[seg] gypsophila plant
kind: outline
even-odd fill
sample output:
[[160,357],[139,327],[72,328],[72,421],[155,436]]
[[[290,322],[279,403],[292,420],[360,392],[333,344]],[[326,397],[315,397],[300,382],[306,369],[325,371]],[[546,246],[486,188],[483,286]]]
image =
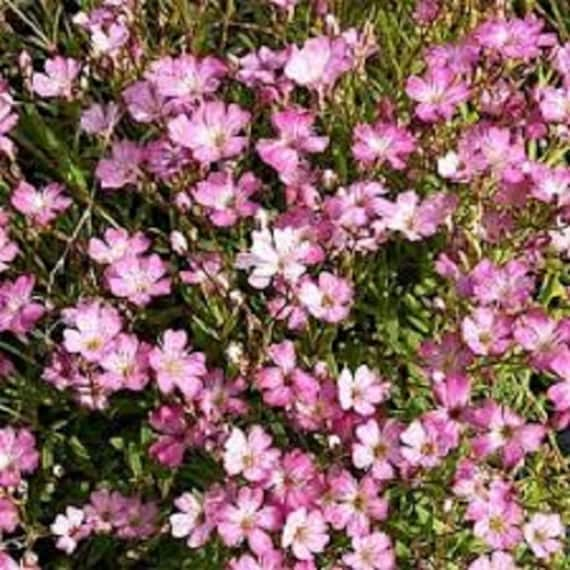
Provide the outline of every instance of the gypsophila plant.
[[570,569],[566,526],[570,523],[570,34],[570,6],[559,0],[0,0],[0,570],[561,570]]

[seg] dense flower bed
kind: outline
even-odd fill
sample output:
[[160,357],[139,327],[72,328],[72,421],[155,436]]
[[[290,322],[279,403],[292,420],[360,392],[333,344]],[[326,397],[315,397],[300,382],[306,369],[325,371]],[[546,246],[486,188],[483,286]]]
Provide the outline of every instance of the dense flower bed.
[[570,47],[563,3],[547,2],[523,10],[514,2],[409,2],[104,0],[79,2],[7,2],[0,9],[0,196],[0,569],[387,570],[396,569],[502,570],[570,567],[565,526],[570,520],[570,473],[565,440],[570,421],[570,167]]

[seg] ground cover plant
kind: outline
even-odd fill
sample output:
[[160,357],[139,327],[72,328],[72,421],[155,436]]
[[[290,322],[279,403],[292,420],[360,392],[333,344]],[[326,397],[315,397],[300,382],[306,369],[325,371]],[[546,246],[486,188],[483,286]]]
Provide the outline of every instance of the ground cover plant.
[[398,0],[2,0],[0,14],[0,569],[297,570],[526,570],[570,568],[566,528],[570,521],[570,48],[570,9],[565,1]]

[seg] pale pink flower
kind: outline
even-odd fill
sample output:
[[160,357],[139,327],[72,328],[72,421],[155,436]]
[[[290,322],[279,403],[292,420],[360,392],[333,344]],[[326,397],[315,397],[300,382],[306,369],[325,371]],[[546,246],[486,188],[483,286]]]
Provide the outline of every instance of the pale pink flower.
[[451,120],[458,106],[469,99],[470,94],[467,84],[459,78],[450,69],[438,67],[428,70],[424,77],[412,76],[407,80],[406,89],[408,96],[419,103],[416,108],[415,112],[423,121],[434,122],[441,120]]
[[161,392],[168,394],[177,387],[188,400],[195,398],[203,387],[202,378],[206,373],[205,354],[198,352],[191,352],[188,343],[188,337],[185,331],[170,329],[164,332],[160,346],[152,349],[149,356],[149,364],[155,372],[158,385]]
[[138,81],[129,85],[122,93],[122,97],[127,107],[128,112],[133,119],[140,123],[146,124],[160,121],[166,115],[168,110],[166,104],[165,98],[158,93],[158,88],[153,84],[148,81]]
[[67,328],[63,331],[64,347],[68,352],[81,354],[87,361],[92,362],[100,361],[110,344],[120,332],[122,327],[122,320],[117,310],[110,305],[104,304],[98,300],[80,303],[77,307],[64,310],[63,315],[67,326],[75,328]]
[[367,535],[352,537],[352,551],[344,555],[342,559],[345,564],[353,570],[392,570],[396,568],[395,561],[395,556],[390,538],[383,532],[377,531]]
[[35,277],[32,275],[21,275],[14,281],[5,281],[0,286],[0,331],[10,331],[17,335],[22,335],[27,333],[34,327],[36,323],[45,313],[45,307],[41,304],[32,300],[32,294],[35,283]]
[[254,287],[260,289],[266,288],[275,276],[281,276],[290,282],[296,282],[305,271],[312,248],[310,242],[305,239],[301,231],[288,227],[282,229],[276,228],[272,231],[265,229],[252,232],[252,245],[249,252],[237,254],[236,265],[239,269],[254,268],[249,278],[249,283]]
[[559,514],[536,513],[531,518],[529,522],[524,525],[523,530],[524,537],[535,556],[540,559],[548,559],[557,553],[562,551],[565,534],[565,528]]
[[252,427],[247,435],[239,428],[234,427],[224,446],[224,466],[227,473],[232,476],[241,474],[247,480],[254,483],[258,483],[267,481],[276,465],[280,454],[279,450],[272,447],[272,438],[258,425]]
[[22,567],[12,558],[8,554],[0,551],[0,570],[22,570]]
[[32,87],[33,91],[42,97],[48,98],[57,97],[62,97],[71,100],[73,96],[74,83],[81,69],[81,64],[77,61],[71,58],[66,58],[59,56],[46,60],[44,67],[44,73],[37,72],[32,75]]
[[373,477],[381,481],[393,479],[396,475],[395,467],[401,463],[400,438],[403,428],[399,422],[391,419],[387,420],[381,428],[375,419],[371,419],[356,428],[356,435],[357,441],[352,446],[352,461],[356,468],[369,470]]
[[570,124],[570,85],[558,88],[554,87],[542,87],[538,92],[539,105],[542,115],[547,122]]
[[58,537],[56,544],[57,548],[69,554],[73,553],[77,547],[79,541],[87,537],[91,534],[92,530],[91,526],[87,523],[84,511],[75,507],[70,506],[66,508],[65,514],[58,514],[50,527],[51,533]]
[[142,172],[141,167],[144,157],[143,151],[136,143],[126,140],[113,143],[111,157],[100,160],[96,168],[95,174],[103,189],[119,189],[129,185],[134,185],[140,180]]
[[0,273],[8,269],[11,263],[16,257],[20,251],[19,247],[17,246],[15,242],[11,241],[8,232],[7,228],[0,227]]
[[37,469],[39,462],[39,454],[36,450],[36,443],[35,438],[29,430],[25,429],[16,430],[9,426],[0,430],[0,486],[7,487],[14,487],[18,485],[22,478],[22,474],[28,474],[32,473]]
[[[20,519],[18,509],[16,505],[12,499],[8,497],[0,497],[0,533],[12,533],[16,529],[20,522]],[[0,570],[2,567],[0,564]]]
[[114,129],[120,118],[119,106],[112,102],[106,105],[98,104],[93,104],[82,112],[80,124],[82,130],[88,134],[93,135],[100,135],[108,137],[113,133]]
[[372,415],[376,411],[376,407],[381,403],[387,399],[390,391],[390,386],[388,382],[384,382],[378,374],[365,365],[360,365],[353,375],[347,367],[343,369],[338,380],[338,393],[341,406],[343,410],[349,410],[353,409],[357,413],[364,416]]
[[479,307],[474,310],[470,316],[464,318],[462,325],[462,333],[464,341],[475,354],[482,355],[499,355],[505,353],[511,345],[511,335],[512,321],[508,316],[504,315],[493,309],[484,307]]
[[285,75],[299,85],[317,90],[322,93],[327,89],[332,88],[340,76],[351,68],[352,61],[347,43],[343,38],[329,38],[324,35],[307,40],[301,49],[294,45],[284,69]]
[[117,297],[126,298],[136,306],[144,306],[151,302],[153,297],[168,295],[171,290],[171,280],[167,275],[168,266],[156,253],[146,256],[126,256],[112,263],[105,271],[105,281],[111,292]]
[[235,547],[246,541],[252,551],[258,555],[262,555],[273,549],[273,544],[268,531],[276,531],[280,525],[280,512],[275,506],[264,506],[264,491],[260,488],[254,488],[242,487],[239,492],[234,504],[227,505],[221,509],[219,516],[218,531],[223,541],[227,546]]
[[400,451],[403,458],[412,466],[430,469],[440,464],[442,459],[447,453],[449,445],[446,439],[447,434],[444,429],[449,428],[449,422],[443,422],[431,421],[428,416],[422,420],[414,420],[400,435],[400,439],[403,444]]
[[353,304],[354,292],[353,288],[350,282],[325,271],[320,273],[316,283],[309,279],[304,279],[301,283],[298,293],[298,297],[302,305],[315,317],[329,323],[336,323],[345,319],[348,315]]
[[303,507],[289,514],[284,527],[282,537],[282,548],[291,548],[294,556],[299,560],[312,560],[314,555],[323,552],[329,541],[327,526],[321,513],[318,509],[309,511]]
[[473,361],[473,356],[470,350],[463,343],[459,334],[455,332],[444,333],[440,341],[427,340],[422,342],[419,353],[426,365],[426,371],[436,383],[442,380],[448,375],[462,374],[465,370]]
[[187,545],[191,548],[198,548],[204,545],[209,538],[214,526],[205,515],[205,498],[199,498],[193,493],[185,492],[173,502],[180,512],[173,514],[169,517],[172,535],[176,538],[182,538],[187,537]]
[[64,195],[64,189],[62,185],[57,183],[49,184],[39,190],[22,180],[12,193],[10,200],[13,207],[19,212],[25,215],[32,223],[42,227],[46,226],[55,219],[60,213],[65,211],[72,204],[72,200]]
[[122,228],[107,228],[103,235],[103,239],[95,238],[90,238],[88,246],[88,256],[99,264],[111,264],[121,259],[126,256],[137,256],[147,251],[150,246],[150,240],[141,232],[137,232],[131,235],[128,231]]
[[227,105],[221,101],[210,101],[202,104],[189,118],[185,115],[180,115],[168,123],[169,135],[172,141],[183,147],[191,150],[195,159],[204,164],[209,164],[223,159],[227,159],[239,154],[248,145],[248,138],[238,134],[248,126],[251,115],[235,104]]
[[515,563],[515,561],[512,555],[501,551],[497,551],[489,555],[483,555],[478,558],[469,566],[468,570],[518,570],[519,568]]
[[192,194],[197,203],[205,208],[211,221],[215,226],[222,227],[233,226],[239,219],[254,216],[260,206],[248,198],[260,190],[262,182],[250,172],[243,174],[237,181],[230,172],[214,172],[209,175],[207,179],[197,184]]
[[399,170],[405,168],[408,157],[415,149],[415,139],[406,129],[394,124],[378,121],[374,125],[360,124],[355,127],[353,134],[353,142],[352,149],[355,159],[367,165],[373,164],[380,166],[386,162],[393,168]]

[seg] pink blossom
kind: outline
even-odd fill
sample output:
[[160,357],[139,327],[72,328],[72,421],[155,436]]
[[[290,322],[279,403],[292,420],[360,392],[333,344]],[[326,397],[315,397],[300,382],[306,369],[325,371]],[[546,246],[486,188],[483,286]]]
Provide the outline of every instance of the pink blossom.
[[450,427],[448,422],[439,422],[431,421],[429,417],[422,420],[414,420],[400,435],[400,439],[402,443],[401,452],[403,458],[412,466],[430,469],[438,465],[449,449],[445,438],[446,434],[444,430]]
[[96,168],[95,174],[103,189],[119,189],[129,185],[135,185],[140,180],[142,172],[140,168],[144,158],[142,149],[135,143],[127,140],[124,140],[113,144],[111,157],[100,160]]
[[88,134],[93,135],[102,135],[108,138],[113,132],[115,127],[119,120],[120,116],[119,107],[114,103],[110,103],[106,105],[98,104],[93,104],[82,112],[80,124],[82,130]]
[[294,45],[284,69],[284,74],[298,85],[317,90],[322,93],[326,90],[332,88],[340,76],[351,68],[352,62],[346,41],[342,38],[329,38],[324,35],[307,40],[301,49]]
[[10,240],[7,229],[0,227],[0,273],[8,269],[11,263],[16,257],[20,251],[20,250],[16,243]]
[[321,272],[318,277],[318,282],[316,283],[309,279],[303,280],[300,285],[298,297],[302,305],[315,317],[329,323],[336,323],[345,319],[348,315],[353,304],[354,292],[353,288],[350,282],[342,278],[337,277],[329,272]]
[[390,538],[384,532],[376,531],[364,536],[356,536],[352,537],[352,552],[348,553],[343,556],[343,561],[347,566],[353,570],[392,570],[396,568],[395,561],[395,556]]
[[490,555],[483,555],[478,558],[469,566],[468,570],[518,570],[519,568],[515,563],[514,558],[508,553],[500,551],[496,551]]
[[63,332],[65,349],[71,353],[78,353],[89,362],[99,362],[109,346],[110,342],[114,340],[121,330],[122,326],[121,317],[116,309],[97,300],[87,302],[83,302],[74,308],[64,310],[63,315],[67,326],[75,328],[66,328]]
[[32,90],[43,98],[62,97],[71,100],[73,96],[74,83],[81,69],[81,64],[77,61],[71,58],[66,58],[59,56],[46,60],[44,67],[44,73],[37,72],[32,75]]
[[249,278],[249,282],[254,288],[263,289],[270,284],[273,277],[279,275],[291,282],[297,281],[305,271],[312,249],[311,243],[304,238],[301,231],[288,227],[282,229],[275,228],[272,232],[268,229],[252,232],[252,245],[249,253],[239,253],[236,260],[236,266],[240,269],[254,268]]
[[183,463],[185,451],[192,443],[188,424],[184,408],[180,405],[170,405],[166,404],[161,406],[150,414],[149,421],[152,428],[160,433],[159,438],[149,447],[149,455],[156,461],[165,466],[172,468],[179,467]]
[[406,92],[410,98],[418,102],[415,112],[425,122],[436,122],[440,120],[449,121],[453,116],[458,106],[469,99],[470,93],[467,84],[460,79],[450,70],[446,68],[437,67],[428,70],[424,77],[412,76],[408,78],[406,85]]
[[216,172],[210,174],[206,180],[198,183],[192,194],[197,203],[205,208],[211,221],[215,226],[222,227],[233,226],[241,218],[254,216],[260,205],[248,199],[261,188],[261,182],[250,172],[244,174],[236,181],[230,172]]
[[548,203],[556,202],[561,205],[567,205],[570,201],[570,169],[563,167],[557,167],[553,168],[542,164],[536,164],[532,166],[530,174],[532,179],[531,195],[541,201]]
[[106,489],[102,489],[91,493],[89,502],[83,509],[85,515],[86,525],[91,526],[96,533],[110,533],[112,530],[124,506],[124,497],[118,492],[110,492]]
[[373,164],[380,166],[386,162],[393,168],[399,170],[405,168],[408,157],[415,149],[415,139],[406,129],[394,124],[378,121],[374,125],[362,124],[357,125],[354,129],[352,151],[356,160],[368,165]]
[[65,211],[72,204],[72,200],[64,195],[64,189],[62,185],[55,183],[49,184],[39,190],[22,180],[18,185],[13,192],[10,200],[13,207],[19,212],[25,215],[34,224],[41,226],[46,226],[52,221],[57,218],[58,214]]
[[299,560],[312,560],[314,555],[323,552],[329,541],[329,537],[326,524],[320,510],[313,510],[309,511],[303,507],[289,514],[286,521],[282,536],[282,548],[291,548],[294,556]]
[[247,541],[249,546],[254,553],[261,555],[273,549],[272,541],[268,531],[276,531],[280,525],[280,517],[279,510],[275,507],[263,505],[264,493],[262,489],[245,487],[240,489],[235,504],[227,505],[221,509],[218,530],[224,543],[228,546],[234,547],[240,545],[243,541]]
[[65,514],[58,514],[55,519],[50,528],[51,532],[58,537],[56,544],[57,548],[69,554],[73,553],[77,547],[79,541],[91,535],[92,529],[85,519],[85,514],[83,510],[70,506],[66,508]]
[[331,502],[324,507],[325,520],[336,530],[346,529],[347,534],[352,537],[359,536],[366,536],[370,531],[371,524],[377,521],[386,520],[388,512],[388,502],[380,496],[380,484],[370,477],[364,477],[361,481],[357,481],[348,471],[342,471],[329,479],[329,493]]
[[156,253],[146,256],[134,256],[128,255],[112,263],[105,272],[105,281],[111,292],[117,297],[126,298],[135,305],[144,306],[151,302],[153,297],[168,295],[171,290],[171,280],[167,275],[167,265]]
[[4,552],[0,552],[0,570],[22,570],[22,567],[12,558]]
[[32,292],[35,285],[35,277],[31,275],[21,275],[14,281],[4,281],[0,286],[0,331],[10,331],[17,335],[22,335],[27,333],[32,330],[36,323],[45,313],[45,309],[43,305],[37,302],[32,301]]
[[169,135],[172,141],[183,147],[191,150],[195,159],[206,165],[220,160],[230,158],[240,153],[247,146],[248,138],[238,134],[248,126],[250,119],[250,113],[245,111],[235,104],[227,105],[220,101],[204,102],[189,118],[185,115],[180,115],[168,123]]
[[459,335],[455,332],[450,332],[444,334],[439,342],[428,340],[422,342],[419,353],[426,365],[426,370],[434,381],[438,382],[444,379],[447,375],[462,374],[465,370],[472,362],[473,356],[470,350],[466,348]]
[[141,232],[137,232],[131,235],[124,228],[107,228],[103,235],[103,239],[93,238],[89,239],[88,251],[88,255],[95,261],[100,264],[111,264],[121,259],[126,256],[137,256],[147,251],[150,246],[150,240]]
[[475,309],[469,317],[465,317],[462,323],[462,331],[463,339],[474,353],[480,355],[500,355],[507,351],[511,343],[511,336],[512,320],[508,317],[491,308],[481,307]]
[[272,439],[260,426],[254,425],[247,435],[239,428],[234,427],[224,446],[224,466],[227,473],[231,476],[242,474],[245,479],[254,483],[266,482],[275,467],[280,454],[279,450],[272,447]]
[[471,413],[471,420],[474,425],[486,433],[474,438],[472,442],[473,451],[477,457],[483,457],[501,450],[504,464],[508,467],[514,467],[526,454],[537,451],[546,432],[545,427],[539,424],[527,423],[519,416],[507,407],[501,406],[492,400],[487,400],[485,404]]
[[215,57],[198,58],[191,54],[184,54],[176,58],[166,56],[152,63],[145,76],[157,89],[160,95],[164,97],[170,97],[193,101],[215,92],[227,71],[225,64]]
[[187,537],[187,545],[191,548],[199,548],[205,544],[209,538],[213,530],[214,526],[206,517],[206,509],[207,497],[199,498],[194,494],[187,492],[176,499],[174,503],[180,512],[175,513],[169,517],[172,535],[176,538],[182,538]]
[[370,469],[371,476],[381,481],[393,479],[396,475],[395,467],[401,462],[400,445],[400,438],[403,428],[396,420],[388,419],[381,428],[375,419],[371,419],[356,428],[356,434],[357,442],[353,443],[352,450],[352,460],[355,467],[359,469]]
[[179,389],[188,400],[195,398],[202,388],[202,377],[206,374],[205,354],[197,352],[190,352],[188,344],[188,337],[185,331],[170,329],[164,332],[160,346],[152,349],[149,356],[149,362],[151,367],[155,372],[158,385],[161,392],[168,394],[175,388]]
[[354,409],[356,413],[365,416],[372,415],[376,410],[376,406],[386,400],[390,391],[390,386],[388,382],[383,382],[376,372],[372,371],[367,365],[362,365],[358,367],[353,375],[348,368],[344,368],[338,380],[338,388],[339,400],[343,410],[347,410]]
[[120,511],[116,521],[117,537],[127,539],[146,539],[153,535],[157,531],[156,521],[158,513],[158,506],[153,502],[142,502],[140,498],[136,497],[125,497],[123,500],[123,507]]
[[535,513],[528,523],[524,525],[523,530],[524,537],[536,557],[540,559],[548,559],[558,552],[562,551],[565,534],[565,529],[560,516],[557,514]]
[[16,529],[20,522],[19,512],[17,507],[13,500],[8,497],[4,498],[0,496],[0,532],[11,533]]
[[130,116],[137,122],[145,124],[161,121],[167,113],[166,101],[164,97],[160,95],[156,86],[148,81],[138,81],[129,85],[122,93],[122,97],[125,103]]

